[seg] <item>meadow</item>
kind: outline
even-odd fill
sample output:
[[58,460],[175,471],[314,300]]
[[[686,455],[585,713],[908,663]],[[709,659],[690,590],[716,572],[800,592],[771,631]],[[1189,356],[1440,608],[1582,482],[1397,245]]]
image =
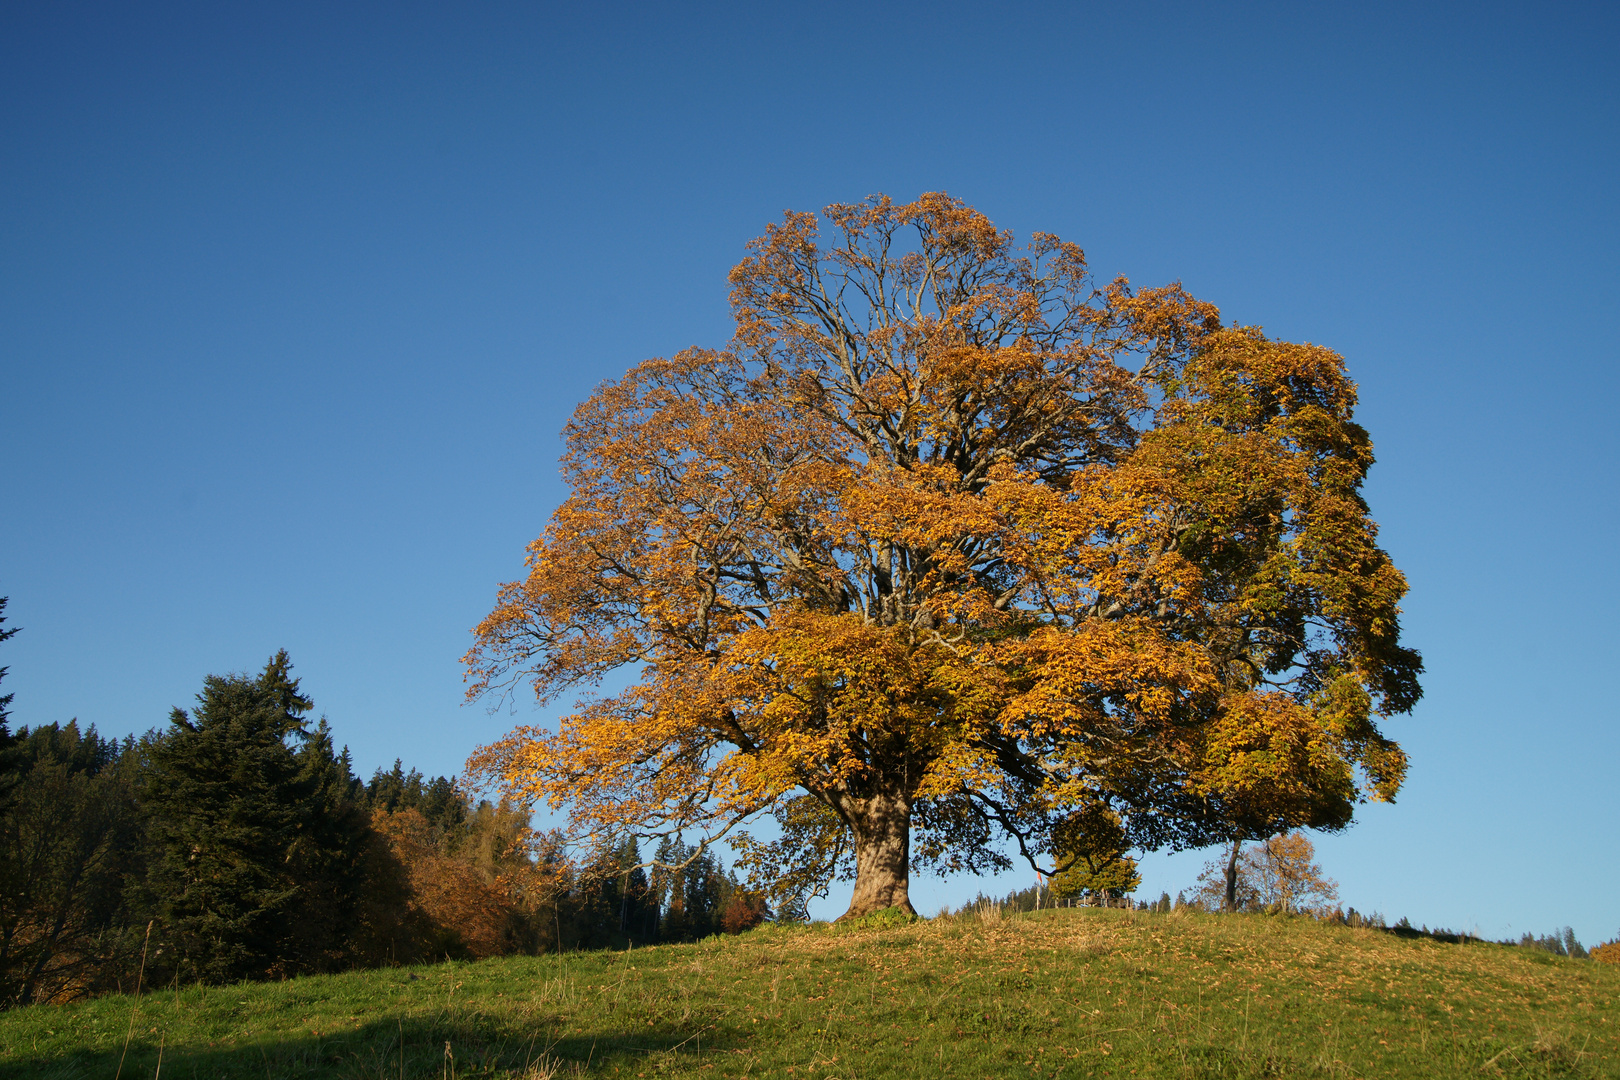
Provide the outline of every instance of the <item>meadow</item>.
[[993,910],[912,922],[869,920],[866,925],[775,927],[683,945],[403,967],[258,984],[160,987],[63,1006],[34,1006],[0,1014],[0,1078],[330,1078],[773,1077],[823,1080],[895,1077],[1251,1077],[1620,1076],[1620,967],[1556,957],[1534,949],[1469,941],[1466,945],[1277,916],[1066,910],[1009,915]]

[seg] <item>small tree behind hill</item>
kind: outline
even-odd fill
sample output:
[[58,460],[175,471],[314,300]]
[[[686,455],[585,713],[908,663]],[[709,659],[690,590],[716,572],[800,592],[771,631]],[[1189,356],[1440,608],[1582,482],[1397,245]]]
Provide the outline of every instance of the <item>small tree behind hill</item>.
[[1314,862],[1314,846],[1302,832],[1269,838],[1261,844],[1248,846],[1236,845],[1225,857],[1208,862],[1200,875],[1195,901],[1208,910],[1299,912],[1323,907],[1338,900],[1337,883],[1322,876],[1321,867]]
[[1337,882],[1323,876],[1321,867],[1314,862],[1314,846],[1304,834],[1297,832],[1267,839],[1259,848],[1251,870],[1259,903],[1264,907],[1286,913],[1313,910],[1335,903],[1338,898]]
[[1093,804],[1072,816],[1059,831],[1056,841],[1059,861],[1068,864],[1067,868],[1052,876],[1050,885],[1053,896],[1059,899],[1086,897],[1101,899],[1120,899],[1134,892],[1141,882],[1136,861],[1128,856],[1129,843],[1117,815],[1101,804]]
[[1521,947],[1538,949],[1559,956],[1563,956],[1575,959],[1586,959],[1594,956],[1577,939],[1572,928],[1567,926],[1549,935],[1538,936],[1527,932],[1523,935],[1518,943]]

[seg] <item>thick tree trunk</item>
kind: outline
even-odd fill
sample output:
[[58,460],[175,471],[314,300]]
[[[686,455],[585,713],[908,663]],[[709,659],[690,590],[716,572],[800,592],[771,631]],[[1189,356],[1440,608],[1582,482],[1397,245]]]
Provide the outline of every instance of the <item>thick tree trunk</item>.
[[892,907],[911,915],[916,915],[908,896],[909,869],[910,801],[901,796],[881,795],[869,798],[843,800],[843,813],[855,834],[856,880],[851,905],[841,919],[851,919]]

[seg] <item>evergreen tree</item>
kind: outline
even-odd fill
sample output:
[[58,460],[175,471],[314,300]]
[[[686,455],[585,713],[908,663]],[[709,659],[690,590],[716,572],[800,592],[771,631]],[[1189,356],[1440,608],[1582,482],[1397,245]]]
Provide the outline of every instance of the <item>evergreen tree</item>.
[[[0,746],[8,745],[11,740],[8,724],[9,707],[15,695],[8,693],[0,696]],[[0,643],[8,640],[20,631],[20,626],[7,629],[0,629]],[[0,597],[0,625],[7,620],[3,613],[9,601],[9,597]],[[0,682],[10,669],[6,666],[0,666]]]
[[650,944],[657,940],[659,913],[657,899],[652,890],[646,871],[640,866],[641,860],[638,846],[634,837],[626,837],[615,854],[619,867],[619,876],[616,880],[618,908],[618,929],[626,941],[638,944]]
[[467,802],[450,779],[442,776],[427,780],[418,769],[403,772],[401,759],[396,759],[392,770],[386,773],[378,768],[364,791],[368,809],[380,809],[391,813],[408,809],[416,810],[446,837],[453,837],[469,819]]
[[662,913],[659,928],[659,940],[674,941],[697,940],[719,932],[731,884],[713,853],[706,851],[694,859],[692,849],[674,837],[663,840],[656,854],[652,888]]
[[721,919],[728,896],[730,882],[721,867],[718,859],[712,851],[706,851],[686,869],[687,884],[686,889],[687,918],[695,938],[707,937],[721,932]]
[[385,773],[380,767],[376,769],[366,788],[365,798],[369,807],[392,813],[404,809],[416,808],[421,800],[423,785],[423,776],[419,770],[404,771],[401,759],[396,758],[391,771]]
[[645,871],[639,867],[639,853],[634,837],[626,837],[622,842],[602,853],[580,873],[573,875],[563,903],[565,945],[569,948],[623,948],[631,944],[649,944],[659,939],[660,911]]
[[468,818],[467,801],[456,788],[454,782],[442,775],[422,784],[420,796],[414,805],[429,823],[449,835],[454,835],[462,829]]
[[328,721],[323,717],[295,754],[299,770],[297,788],[307,801],[299,833],[289,851],[288,872],[299,888],[299,915],[293,925],[291,957],[299,970],[336,970],[353,951],[358,930],[370,831],[369,815],[358,799],[365,789],[353,775],[348,748],[336,753]]
[[655,903],[659,912],[658,937],[662,940],[688,940],[689,930],[685,914],[686,904],[685,892],[686,878],[682,871],[669,868],[679,866],[690,854],[682,841],[674,837],[664,837],[655,852],[651,878],[651,887]]
[[18,778],[12,810],[0,820],[0,1007],[75,998],[98,989],[139,944],[125,900],[127,882],[140,876],[143,848],[134,792],[134,767],[138,754],[133,740],[101,739],[93,726],[82,733],[76,721],[19,731],[14,748]]
[[[0,694],[0,816],[5,815],[16,780],[16,775],[20,767],[13,749],[14,739],[9,730],[9,707],[14,698],[14,693]],[[0,629],[0,642],[6,641],[19,632],[21,628],[15,627],[8,629]],[[9,597],[0,597],[0,624],[4,624],[6,619],[3,613],[9,601]],[[9,671],[9,666],[0,666],[0,682]]]
[[170,730],[153,745],[145,795],[158,852],[151,876],[184,975],[215,982],[288,973],[299,966],[292,934],[302,893],[309,891],[293,849],[318,816],[318,770],[301,760],[290,743],[308,736],[302,715],[313,706],[290,675],[290,662],[284,649],[276,654],[257,678],[244,675],[208,676],[193,711],[173,710]]

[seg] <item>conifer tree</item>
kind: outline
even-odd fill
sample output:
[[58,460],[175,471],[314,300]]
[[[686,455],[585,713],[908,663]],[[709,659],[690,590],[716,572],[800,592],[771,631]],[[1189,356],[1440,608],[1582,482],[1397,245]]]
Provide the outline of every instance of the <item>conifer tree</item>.
[[[0,694],[0,815],[5,815],[14,784],[18,763],[13,752],[14,739],[8,727],[9,707],[14,698],[14,693]],[[9,629],[0,629],[0,642],[4,642],[18,633],[21,628],[13,627]],[[4,624],[6,619],[3,613],[9,601],[9,597],[0,597],[0,624]],[[0,666],[0,682],[10,670],[8,666]]]
[[706,850],[699,852],[675,836],[662,841],[654,859],[652,890],[662,912],[659,928],[659,939],[669,941],[697,940],[720,932],[723,916],[733,883],[727,878],[714,854]]
[[292,931],[306,885],[293,862],[294,848],[317,816],[319,779],[290,745],[308,735],[302,716],[313,706],[290,675],[291,663],[284,649],[273,656],[260,675],[209,676],[193,710],[173,709],[170,730],[153,744],[145,797],[158,850],[151,877],[185,976],[221,982],[291,972],[299,966]]
[[612,900],[616,901],[617,927],[624,940],[639,944],[656,942],[659,917],[658,906],[640,856],[638,844],[633,837],[624,837],[614,855],[621,873],[613,882]]
[[299,787],[307,800],[300,832],[289,852],[289,872],[299,886],[299,916],[293,926],[293,958],[300,970],[333,970],[339,968],[352,951],[358,928],[370,829],[369,815],[357,799],[364,789],[353,774],[348,748],[336,753],[328,721],[323,717],[296,753]]
[[134,790],[135,743],[100,737],[93,726],[84,731],[73,721],[18,731],[14,747],[19,779],[11,812],[0,819],[0,1007],[44,1001],[67,1001],[98,989],[138,943],[130,928],[134,919],[125,902],[126,882],[139,875],[143,848]]
[[[0,746],[8,744],[11,739],[8,724],[9,706],[15,696],[9,693],[0,696]],[[0,642],[8,640],[20,631],[20,626],[7,629],[0,629]],[[7,620],[3,613],[9,601],[9,597],[0,597],[0,625]],[[5,666],[0,666],[0,682],[10,669]]]
[[400,810],[415,809],[444,836],[449,837],[459,832],[467,821],[468,809],[465,798],[456,789],[453,781],[443,776],[428,780],[417,768],[405,773],[401,760],[397,758],[390,773],[377,768],[365,790],[365,800],[370,809],[393,813]]

